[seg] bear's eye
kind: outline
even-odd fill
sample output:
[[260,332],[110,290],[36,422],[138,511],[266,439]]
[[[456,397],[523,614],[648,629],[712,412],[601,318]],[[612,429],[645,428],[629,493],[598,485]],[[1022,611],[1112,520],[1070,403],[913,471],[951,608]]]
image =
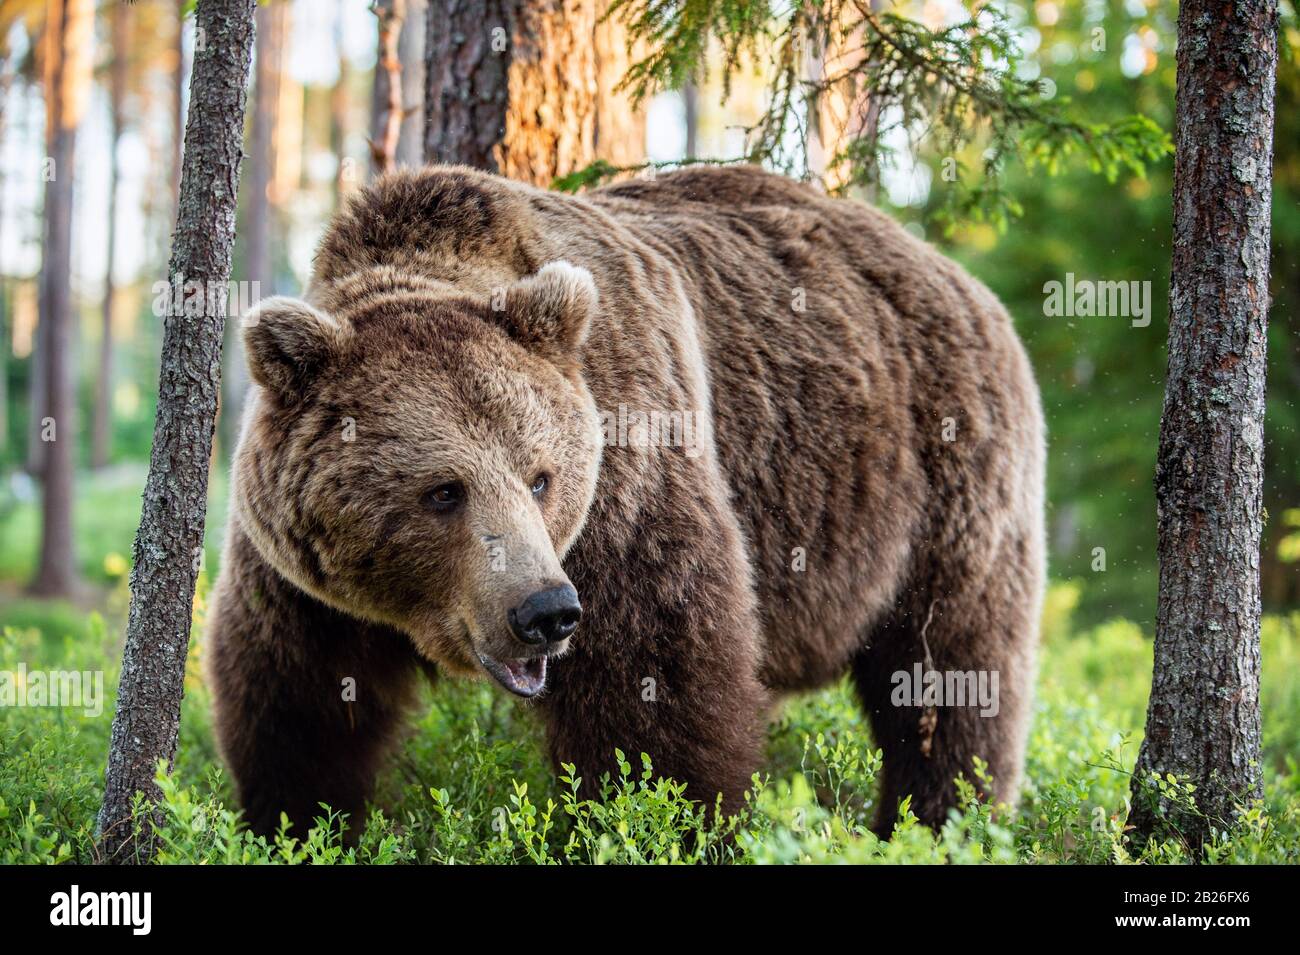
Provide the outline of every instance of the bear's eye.
[[454,482],[437,486],[424,494],[421,500],[422,505],[428,509],[442,513],[452,511],[462,503],[464,496],[464,488],[460,483]]
[[535,496],[540,496],[546,489],[549,483],[549,475],[543,473],[537,475],[532,482],[531,493]]

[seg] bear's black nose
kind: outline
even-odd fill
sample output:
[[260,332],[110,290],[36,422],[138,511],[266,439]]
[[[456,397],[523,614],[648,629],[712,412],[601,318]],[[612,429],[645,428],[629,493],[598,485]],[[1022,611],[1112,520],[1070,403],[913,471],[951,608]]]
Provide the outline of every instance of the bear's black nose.
[[571,585],[567,584],[534,592],[519,605],[508,612],[508,621],[513,632],[521,641],[531,646],[541,646],[559,642],[571,635],[578,625],[582,611],[576,591]]

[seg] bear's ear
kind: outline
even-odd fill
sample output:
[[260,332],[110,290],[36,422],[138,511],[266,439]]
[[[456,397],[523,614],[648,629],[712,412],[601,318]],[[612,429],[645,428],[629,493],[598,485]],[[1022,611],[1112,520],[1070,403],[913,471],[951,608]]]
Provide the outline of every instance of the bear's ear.
[[304,301],[284,296],[273,296],[259,302],[242,318],[243,341],[251,377],[257,384],[282,397],[297,397],[307,390],[314,378],[327,364],[345,351],[351,336],[350,328]]
[[545,265],[534,275],[521,280],[506,290],[502,318],[507,331],[524,346],[540,351],[563,361],[574,357],[585,341],[589,325],[598,305],[598,292],[591,274],[587,270],[564,261],[554,261]]

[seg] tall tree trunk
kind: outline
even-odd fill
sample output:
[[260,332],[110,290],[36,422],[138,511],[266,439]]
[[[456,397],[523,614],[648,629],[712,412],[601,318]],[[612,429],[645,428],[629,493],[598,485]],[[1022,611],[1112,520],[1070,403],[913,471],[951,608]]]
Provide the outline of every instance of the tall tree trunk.
[[[1260,796],[1259,630],[1260,622],[1259,559],[1264,442],[1263,437],[1277,0],[1246,0],[1228,5],[1206,0],[1181,0],[1178,23],[1174,226],[1168,371],[1157,463],[1159,585],[1154,673],[1146,730],[1134,777],[1131,822],[1140,841],[1153,836],[1181,838],[1195,854],[1213,829],[1230,826],[1238,805]],[[1154,792],[1152,774],[1175,774],[1195,786],[1195,809]]]
[[[45,402],[46,398],[45,373],[46,368],[44,339],[49,325],[39,317],[45,305],[39,300],[40,291],[43,287],[38,280],[38,320],[32,336],[31,349],[29,356],[27,427],[24,471],[31,477],[38,480],[43,470],[47,445],[41,439],[41,422],[45,415]],[[23,97],[24,115],[31,109],[31,100]],[[42,48],[47,39],[41,39]]]
[[424,161],[466,164],[543,186],[602,157],[619,166],[640,163],[645,157],[645,118],[643,110],[632,108],[630,97],[617,89],[630,63],[626,28],[617,19],[600,22],[609,0],[428,0],[424,64]]
[[73,533],[73,494],[75,385],[72,359],[71,242],[76,131],[90,74],[89,50],[92,7],[89,0],[50,0],[46,23],[45,78],[49,108],[47,126],[52,173],[45,187],[45,231],[41,279],[41,323],[46,326],[43,352],[45,397],[40,436],[45,445],[43,468],[42,540],[39,564],[31,592],[45,596],[69,596],[76,587],[76,572]]
[[199,0],[196,17],[205,42],[195,53],[185,144],[180,209],[169,265],[169,281],[194,282],[209,293],[177,310],[173,298],[165,314],[157,415],[141,522],[135,545],[129,617],[99,825],[100,846],[105,859],[115,862],[147,861],[154,853],[153,814],[145,815],[139,835],[132,829],[131,802],[138,791],[154,802],[160,794],[153,779],[158,762],[172,763],[176,748],[194,592],[202,551],[209,467],[220,386],[220,362],[234,237],[247,85],[251,61],[256,0]]
[[[864,4],[846,6],[829,11],[835,20],[829,22],[821,18],[815,22],[816,42],[810,45],[807,64],[809,77],[814,83],[830,84],[809,98],[807,151],[809,172],[828,192],[837,193],[847,187],[852,170],[841,154],[854,140],[875,138],[879,120],[876,103],[856,77],[841,77],[845,72],[861,63],[864,25],[845,33],[844,21],[856,21],[864,11],[874,13],[883,9],[885,0],[870,0]],[[869,197],[874,202],[875,189],[873,180]]]
[[185,32],[185,7],[188,0],[176,0],[175,70],[172,76],[172,129],[173,133],[172,182],[173,203],[175,207],[172,221],[174,225],[179,212],[179,203],[185,119],[184,104],[186,62],[184,38]]
[[[33,344],[30,361],[28,428],[26,463],[26,471],[33,478],[39,479],[44,472],[48,449],[48,443],[42,440],[42,421],[47,417],[47,401],[48,389],[46,384],[48,363],[46,356],[48,349],[46,342],[50,325],[44,318],[44,303],[41,299],[38,303],[38,321],[33,337]],[[43,298],[44,284],[40,283],[38,287]]]
[[123,127],[123,104],[126,82],[129,4],[113,3],[111,15],[111,28],[113,59],[110,69],[110,156],[106,259],[101,340],[96,395],[93,412],[91,466],[99,469],[107,465],[111,450],[113,363],[113,300],[115,291],[114,270],[117,216],[117,196],[120,169],[116,155]]
[[685,140],[684,158],[690,160],[698,158],[699,115],[699,87],[693,82],[689,82],[683,86],[681,93],[684,110]]
[[337,163],[335,178],[335,209],[339,208],[348,188],[352,176],[350,160],[345,155],[348,126],[348,85],[350,72],[348,59],[344,52],[344,9],[341,0],[336,10],[335,39],[338,61],[338,77],[330,93],[330,146]]
[[372,95],[371,165],[373,175],[377,176],[395,166],[403,116],[402,77],[402,62],[399,49],[403,22],[406,15],[406,0],[375,0],[373,7],[377,22],[378,40]]
[[423,106],[424,84],[424,50],[427,14],[426,0],[406,0],[406,13],[399,41],[399,57],[401,65],[401,92],[403,115],[396,157],[397,164],[409,167],[417,167],[423,164],[424,115]]
[[644,107],[633,103],[631,96],[618,88],[629,68],[640,56],[640,51],[632,48],[627,28],[619,17],[605,17],[611,0],[597,0],[593,44],[597,88],[595,106],[595,125],[593,137],[595,156],[620,167],[633,166],[644,162],[646,155],[646,117]]
[[595,158],[596,64],[594,52],[595,0],[429,0],[425,58],[425,162],[465,164],[547,187],[555,177],[583,168]]
[[[276,130],[278,126],[281,63],[286,27],[288,4],[283,1],[258,6],[256,13],[256,59],[253,108],[250,133],[244,228],[244,281],[252,283],[252,298],[274,295],[274,268],[271,250],[274,219],[271,200],[272,182],[276,165]],[[248,379],[238,328],[232,324],[227,333],[225,376],[221,409],[221,439],[226,455],[233,449],[237,436]]]

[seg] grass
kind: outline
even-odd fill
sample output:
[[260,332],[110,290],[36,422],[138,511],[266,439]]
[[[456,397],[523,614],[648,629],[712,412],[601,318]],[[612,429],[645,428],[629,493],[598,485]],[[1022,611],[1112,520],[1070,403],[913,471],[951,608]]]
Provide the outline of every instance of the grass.
[[[139,521],[146,463],[122,464],[99,473],[77,475],[74,527],[79,573],[91,588],[110,587],[128,572],[131,550]],[[31,579],[38,561],[40,542],[40,513],[34,496],[38,493],[28,477],[15,474],[0,489],[0,582],[8,582],[8,591],[16,591]],[[209,505],[205,539],[205,565],[216,568],[225,520],[227,479],[224,471],[214,468],[209,481]],[[0,612],[10,614],[9,604],[0,605]]]
[[[267,841],[242,830],[211,736],[209,696],[199,676],[207,590],[214,554],[200,581],[176,769],[166,778],[160,863],[744,863],[1171,863],[1192,861],[1176,840],[1136,850],[1124,832],[1131,769],[1140,739],[1151,670],[1151,643],[1136,624],[1121,619],[1078,631],[1070,620],[1081,593],[1078,584],[1056,584],[1047,599],[1038,694],[1021,803],[1015,810],[989,807],[973,798],[979,764],[958,785],[963,801],[939,834],[920,826],[905,809],[893,839],[881,843],[866,828],[874,813],[881,760],[847,685],[842,685],[788,703],[769,730],[768,759],[741,816],[715,825],[710,811],[685,799],[678,783],[659,779],[643,754],[623,754],[616,778],[597,781],[554,775],[544,753],[539,727],[529,710],[482,685],[447,681],[427,692],[406,739],[380,782],[358,846],[343,846],[337,818],[326,813],[311,834],[286,833]],[[126,590],[124,568],[98,576],[106,614],[16,598],[0,602],[0,670],[105,670],[107,701],[99,717],[68,708],[0,707],[0,863],[93,862],[93,824],[101,796]],[[1266,618],[1263,635],[1266,798],[1248,809],[1236,830],[1219,835],[1203,862],[1300,862],[1300,613]],[[84,538],[83,569],[101,567],[131,539],[131,518],[110,515],[123,496],[86,497],[79,518],[98,533]],[[22,511],[11,509],[0,521],[5,541]],[[22,574],[31,566],[6,553],[6,570]]]
[[[359,847],[343,848],[334,818],[303,838],[256,839],[240,828],[210,735],[208,694],[198,678],[201,641],[191,656],[176,773],[163,782],[166,796],[161,862],[475,863],[710,862],[985,862],[1084,863],[1189,861],[1176,842],[1155,846],[1137,858],[1122,829],[1143,701],[1151,645],[1132,624],[1117,621],[1083,633],[1056,633],[1047,640],[1020,807],[1000,814],[975,800],[971,784],[961,782],[964,804],[937,836],[906,814],[892,841],[880,842],[868,832],[881,762],[846,685],[790,703],[770,729],[768,762],[751,795],[750,812],[715,831],[705,810],[685,799],[678,784],[656,778],[645,756],[628,754],[617,778],[600,783],[552,775],[531,713],[483,685],[447,683],[428,693],[415,724],[381,783]],[[0,862],[94,861],[93,832],[111,718],[56,708],[0,709]],[[1273,733],[1266,747],[1267,796],[1237,831],[1222,836],[1209,853],[1216,862],[1300,862],[1300,776],[1285,734]],[[98,616],[91,616],[86,639],[33,627],[6,629],[0,644],[0,669],[103,668],[116,648]],[[1300,647],[1300,616],[1268,618],[1264,639],[1266,666],[1265,725],[1294,725],[1300,706],[1290,674]]]

